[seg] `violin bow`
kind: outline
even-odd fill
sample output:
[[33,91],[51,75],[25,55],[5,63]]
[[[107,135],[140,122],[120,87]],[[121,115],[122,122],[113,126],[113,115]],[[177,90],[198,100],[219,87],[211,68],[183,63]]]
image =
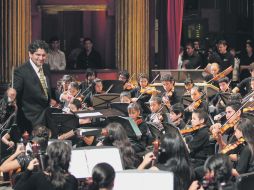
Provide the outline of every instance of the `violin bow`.
[[207,84],[213,81],[217,78],[220,78],[221,75],[225,75],[225,76],[232,72],[232,66],[231,66],[227,68],[223,71],[218,74],[210,80],[205,83]]
[[114,84],[111,84],[105,93],[106,95],[114,86]]

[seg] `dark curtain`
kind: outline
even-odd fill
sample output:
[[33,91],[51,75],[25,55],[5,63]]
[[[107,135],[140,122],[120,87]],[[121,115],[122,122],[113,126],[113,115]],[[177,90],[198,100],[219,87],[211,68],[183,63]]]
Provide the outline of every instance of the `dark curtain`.
[[182,29],[183,10],[184,4],[184,0],[168,0],[167,9],[167,44],[168,48],[167,49],[167,63],[166,68],[170,69],[174,69],[177,68],[178,57],[180,48],[181,35]]

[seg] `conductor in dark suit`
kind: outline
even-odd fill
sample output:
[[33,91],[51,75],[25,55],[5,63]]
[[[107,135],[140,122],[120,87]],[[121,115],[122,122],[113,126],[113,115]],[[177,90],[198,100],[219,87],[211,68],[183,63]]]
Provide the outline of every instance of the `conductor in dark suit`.
[[29,61],[28,61],[17,68],[14,73],[14,87],[17,92],[17,103],[18,109],[17,120],[18,124],[23,130],[31,131],[36,124],[45,124],[45,110],[49,107],[50,99],[50,72],[48,64],[44,64],[49,50],[48,44],[45,42],[40,40],[36,40],[30,44],[28,48],[29,54]]

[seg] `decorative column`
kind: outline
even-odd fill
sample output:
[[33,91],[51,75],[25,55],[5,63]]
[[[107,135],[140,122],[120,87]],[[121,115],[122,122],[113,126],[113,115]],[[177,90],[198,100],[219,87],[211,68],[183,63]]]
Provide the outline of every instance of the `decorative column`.
[[31,0],[1,0],[0,7],[0,20],[1,24],[0,31],[0,83],[7,83],[11,82],[12,76],[12,67],[16,68],[19,65],[23,63],[27,60],[28,56],[28,44],[30,43],[31,35]]
[[119,70],[128,70],[131,74],[136,73],[136,77],[140,73],[149,73],[149,0],[115,0],[116,20],[116,64]]

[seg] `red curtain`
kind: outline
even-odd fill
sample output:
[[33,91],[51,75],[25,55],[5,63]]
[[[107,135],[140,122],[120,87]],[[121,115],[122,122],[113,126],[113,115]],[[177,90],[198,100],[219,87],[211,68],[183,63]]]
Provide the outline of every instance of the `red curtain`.
[[168,0],[167,9],[167,46],[168,44],[167,51],[167,63],[166,67],[169,69],[176,69],[177,67],[178,61],[178,57],[180,48],[181,34],[182,28],[183,10],[184,0]]

